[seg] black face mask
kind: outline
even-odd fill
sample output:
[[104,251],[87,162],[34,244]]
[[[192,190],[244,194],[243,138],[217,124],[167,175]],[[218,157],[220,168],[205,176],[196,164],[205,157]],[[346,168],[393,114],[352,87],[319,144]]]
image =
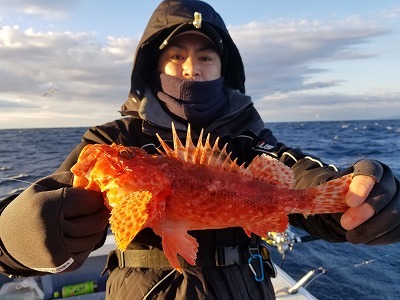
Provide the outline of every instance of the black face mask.
[[224,86],[224,77],[215,80],[200,82],[182,79],[162,73],[155,75],[152,81],[152,90],[167,111],[195,126],[207,125],[222,115],[227,101],[223,88]]

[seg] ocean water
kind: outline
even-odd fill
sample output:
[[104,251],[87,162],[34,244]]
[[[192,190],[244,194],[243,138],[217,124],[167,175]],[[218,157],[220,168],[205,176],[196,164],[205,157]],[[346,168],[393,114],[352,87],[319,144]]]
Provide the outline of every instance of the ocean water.
[[[292,251],[286,251],[284,260],[275,248],[273,252],[274,261],[298,282],[308,271],[322,268],[324,272],[318,273],[306,287],[313,295],[320,299],[375,299],[400,299],[400,243],[389,245],[377,246],[355,245],[348,243],[332,243],[322,240],[294,244]],[[307,122],[303,123],[273,123],[268,126],[274,133],[279,140],[292,147],[298,147],[305,152],[318,157],[327,163],[332,163],[341,169],[346,167],[363,158],[369,158],[378,160],[390,166],[396,176],[400,179],[400,120],[378,120],[374,121]],[[298,236],[306,236],[306,233],[300,230],[291,229]]]
[[[286,252],[284,261],[277,250],[273,249],[274,261],[297,281],[310,270],[321,268],[326,272],[318,274],[308,285],[307,289],[319,299],[400,299],[400,243],[391,245],[377,246],[353,245],[349,243],[334,244],[321,240],[293,244],[293,250]],[[325,162],[334,164],[340,168],[345,168],[361,158],[373,158],[389,165],[400,179],[400,120],[377,120],[375,121],[358,121],[273,123],[267,124],[279,140],[291,147],[297,147],[308,153],[318,157]],[[32,182],[53,172],[79,141],[86,128],[48,128],[46,129],[24,129],[0,130],[0,199],[26,188]],[[307,235],[303,231],[293,229],[298,236]]]

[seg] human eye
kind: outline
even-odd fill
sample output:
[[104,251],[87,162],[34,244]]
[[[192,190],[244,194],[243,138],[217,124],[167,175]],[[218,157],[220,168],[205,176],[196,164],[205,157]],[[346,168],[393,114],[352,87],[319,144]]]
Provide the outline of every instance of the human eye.
[[170,59],[173,60],[178,61],[183,60],[183,56],[179,54],[172,54],[171,56],[170,54]]
[[211,56],[203,55],[205,56],[201,56],[200,55],[199,60],[203,62],[208,62],[213,61],[213,58]]
[[182,52],[179,47],[173,46],[169,46],[171,47],[166,48],[163,53],[162,55],[164,58],[164,59],[169,61],[176,62],[180,61],[185,58],[184,57]]

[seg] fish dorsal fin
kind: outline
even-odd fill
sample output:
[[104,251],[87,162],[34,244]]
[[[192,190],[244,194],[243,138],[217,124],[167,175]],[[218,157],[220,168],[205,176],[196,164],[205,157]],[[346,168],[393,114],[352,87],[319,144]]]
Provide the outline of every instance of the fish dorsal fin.
[[294,189],[295,185],[295,179],[294,172],[287,166],[282,163],[276,159],[265,154],[260,155],[262,156],[256,156],[244,171],[244,172],[253,177],[273,184],[279,187],[283,188]]
[[158,151],[162,154],[161,155],[196,165],[202,165],[214,168],[222,168],[229,171],[237,172],[243,169],[243,165],[239,166],[236,161],[231,159],[231,154],[226,152],[226,145],[220,150],[218,146],[219,139],[218,137],[212,146],[210,143],[210,134],[208,134],[204,143],[203,142],[203,137],[204,131],[202,130],[198,139],[197,145],[194,145],[191,135],[191,128],[189,123],[186,139],[185,146],[181,143],[173,123],[172,124],[173,143],[174,147],[172,150],[161,137],[157,134],[159,140],[163,149]]
[[245,169],[243,164],[239,166],[236,159],[234,160],[231,159],[231,153],[227,153],[226,145],[220,150],[218,146],[219,137],[212,146],[210,143],[210,134],[208,134],[204,143],[202,142],[204,132],[202,129],[196,147],[192,141],[190,124],[188,127],[185,146],[181,142],[172,122],[172,129],[174,150],[170,148],[161,137],[157,134],[159,140],[164,151],[159,151],[163,156],[172,158],[196,165],[203,165],[208,167],[222,169],[233,172],[239,172],[252,177],[275,185],[282,188],[287,188],[294,189],[295,183],[294,174],[291,169],[275,159],[264,154],[260,156],[256,156],[250,164]]

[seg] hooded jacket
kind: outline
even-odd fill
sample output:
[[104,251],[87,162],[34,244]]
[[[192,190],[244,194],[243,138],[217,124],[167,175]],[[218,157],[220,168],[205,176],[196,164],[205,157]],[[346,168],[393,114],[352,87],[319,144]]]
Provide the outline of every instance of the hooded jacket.
[[[229,104],[224,115],[210,124],[206,129],[206,133],[210,132],[213,140],[219,135],[221,144],[226,144],[233,157],[237,157],[239,163],[249,162],[257,155],[263,153],[273,156],[293,169],[298,180],[297,185],[302,188],[322,183],[334,177],[337,173],[334,169],[314,159],[310,159],[299,150],[291,149],[280,143],[266,127],[254,107],[250,97],[244,95],[245,87],[245,77],[243,63],[239,52],[231,38],[221,17],[205,2],[193,0],[168,0],[162,2],[153,13],[138,46],[132,72],[130,94],[128,99],[121,109],[122,114],[128,117],[89,129],[82,138],[82,143],[78,145],[55,173],[68,171],[77,160],[80,152],[84,146],[91,143],[118,144],[141,147],[150,153],[155,153],[159,145],[154,133],[158,132],[165,141],[171,138],[170,123],[174,121],[180,137],[186,136],[186,125],[175,120],[163,110],[147,85],[151,73],[155,70],[156,60],[161,43],[180,25],[192,26],[195,11],[201,13],[203,22],[217,31],[222,40],[223,46],[222,59],[224,63],[225,91]],[[212,288],[214,294],[226,299],[226,292],[230,297],[234,294],[241,299],[246,299],[242,292],[246,287],[235,283],[239,278],[252,276],[247,265],[240,265],[218,270],[210,269],[206,270],[196,269],[185,271],[184,277],[188,282],[183,282],[179,274],[175,274],[174,284],[169,285],[169,280],[165,281],[165,293],[171,292],[174,296],[179,291],[193,288],[192,282],[196,282],[196,292],[188,291],[192,298],[196,296],[197,290],[202,284],[206,290]],[[225,246],[240,245],[246,249],[249,239],[241,228],[231,228],[218,230],[200,231],[190,233],[200,242],[199,254],[213,259],[216,246]],[[306,221],[302,216],[292,215],[289,220],[294,224],[306,229],[311,233],[333,241],[345,241],[345,232],[339,225],[337,216],[331,215],[310,217]],[[133,281],[142,286],[143,290],[149,290],[154,282],[162,281],[166,273],[155,270],[135,271],[117,268],[111,273],[109,282],[115,284],[116,291],[126,284],[133,285]],[[144,229],[135,238],[134,242],[130,245],[130,249],[145,249],[162,248],[161,241],[150,229]],[[265,299],[265,293],[270,294],[272,289],[270,281],[266,280],[263,284],[252,282],[245,283],[253,286],[248,292],[255,297]],[[27,269],[5,255],[0,258],[0,270],[8,274],[12,273],[11,262],[17,264],[18,274],[31,274],[32,270]],[[1,203],[3,207],[13,199]],[[125,300],[128,294],[120,294]],[[194,133],[194,141],[199,137]],[[253,292],[261,294],[254,296]]]
[[[193,25],[195,11],[202,14],[202,26],[209,26],[217,32],[222,39],[223,47],[222,59],[223,63],[223,75],[225,78],[225,87],[245,93],[245,75],[244,68],[241,56],[227,29],[223,20],[217,12],[209,5],[203,1],[183,0],[165,0],[160,3],[153,13],[145,29],[137,48],[131,78],[131,87],[128,101],[132,99],[131,108],[138,104],[142,100],[147,83],[148,84],[151,74],[155,71],[160,46],[163,42],[177,27],[185,24],[196,29]],[[127,107],[123,107],[121,111],[126,112]]]

